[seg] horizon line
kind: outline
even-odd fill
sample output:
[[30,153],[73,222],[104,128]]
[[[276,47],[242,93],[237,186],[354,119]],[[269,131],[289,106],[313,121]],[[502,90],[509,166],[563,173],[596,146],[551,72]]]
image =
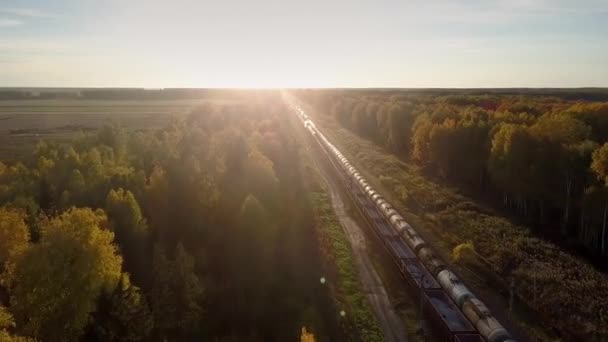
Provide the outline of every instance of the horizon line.
[[336,89],[369,90],[373,89],[386,90],[506,90],[529,89],[543,89],[566,90],[608,90],[608,85],[606,86],[512,86],[506,87],[502,86],[494,87],[406,87],[384,86],[372,86],[368,87],[364,86],[359,87],[355,86],[328,86],[306,87],[240,87],[236,86],[222,87],[162,87],[128,86],[0,86],[0,90],[52,89],[113,89],[136,90],[164,90],[168,89],[189,90],[289,90],[312,89],[325,89],[329,90]]

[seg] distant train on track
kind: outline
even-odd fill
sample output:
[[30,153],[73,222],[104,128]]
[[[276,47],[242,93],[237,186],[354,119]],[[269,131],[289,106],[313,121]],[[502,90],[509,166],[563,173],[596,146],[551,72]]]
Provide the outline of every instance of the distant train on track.
[[[492,314],[485,304],[474,295],[433,251],[429,246],[404,219],[361,175],[344,156],[316,127],[312,121],[299,106],[291,104],[304,126],[328,154],[333,163],[341,166],[341,173],[351,181],[354,197],[365,210],[366,216],[375,222],[376,234],[381,240],[404,275],[409,279],[413,286],[422,290],[426,302],[430,304],[431,312],[443,325],[447,339],[460,342],[480,340],[478,335],[470,325],[472,324],[480,335],[489,342],[516,342]],[[378,212],[385,216],[379,218]],[[386,222],[393,228],[388,228]],[[462,318],[462,313],[468,320]]]

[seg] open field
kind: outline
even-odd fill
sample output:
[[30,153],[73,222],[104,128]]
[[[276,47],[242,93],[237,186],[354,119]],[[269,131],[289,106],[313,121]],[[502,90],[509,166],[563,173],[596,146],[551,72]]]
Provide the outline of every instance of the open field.
[[0,159],[22,159],[25,153],[41,139],[48,139],[64,141],[84,132],[94,130],[107,124],[116,123],[128,130],[153,129],[164,127],[174,117],[186,115],[194,108],[209,100],[175,100],[169,101],[147,100],[134,101],[98,100],[66,100],[14,100],[0,101]]

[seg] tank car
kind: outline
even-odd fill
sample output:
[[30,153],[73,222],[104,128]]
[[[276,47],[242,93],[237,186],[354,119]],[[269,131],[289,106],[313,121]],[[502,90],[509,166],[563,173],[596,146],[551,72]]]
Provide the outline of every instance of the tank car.
[[439,259],[431,249],[427,247],[422,247],[417,253],[418,256],[423,263],[431,273],[435,277],[437,277],[438,273],[446,268],[446,264],[440,259]]
[[407,227],[403,230],[402,236],[403,238],[410,247],[411,248],[416,252],[414,253],[419,253],[420,250],[426,247],[426,242],[417,235],[411,228]]
[[492,315],[490,311],[483,302],[478,299],[473,297],[466,300],[463,304],[462,309],[464,314],[484,337],[490,342],[515,342],[506,330]]
[[465,301],[470,298],[475,297],[457,277],[454,273],[447,269],[443,269],[437,276],[439,282],[449,295],[456,304],[460,307],[462,307]]

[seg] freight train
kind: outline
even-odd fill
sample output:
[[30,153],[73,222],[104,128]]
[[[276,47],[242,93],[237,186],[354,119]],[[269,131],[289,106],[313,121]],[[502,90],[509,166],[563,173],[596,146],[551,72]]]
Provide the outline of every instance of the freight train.
[[292,106],[301,122],[328,155],[331,161],[347,181],[354,199],[375,228],[375,232],[412,287],[420,289],[423,299],[426,303],[425,312],[435,318],[435,327],[444,331],[441,335],[446,340],[463,342],[468,341],[479,341],[479,336],[490,342],[516,342],[509,333],[492,314],[485,304],[474,295],[433,251],[430,247],[391,205],[363,178],[361,174],[335,146],[318,130],[313,122],[297,104],[292,102]]

